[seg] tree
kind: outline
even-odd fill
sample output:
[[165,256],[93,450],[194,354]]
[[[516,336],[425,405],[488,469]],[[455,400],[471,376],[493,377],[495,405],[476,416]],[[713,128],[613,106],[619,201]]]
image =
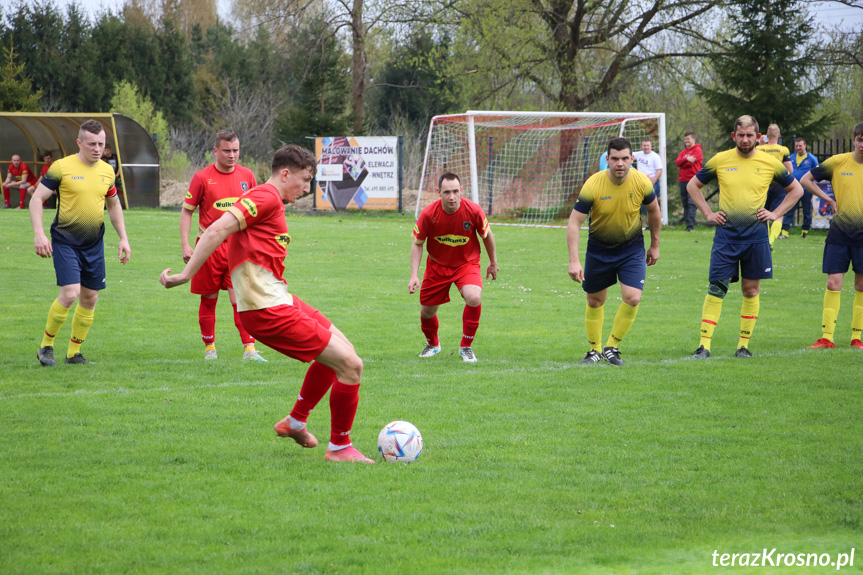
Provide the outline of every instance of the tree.
[[674,47],[685,38],[703,38],[702,32],[712,10],[719,4],[718,0],[490,0],[456,0],[453,6],[458,16],[457,37],[459,41],[456,60],[462,64],[462,75],[471,75],[468,84],[473,99],[491,103],[528,96],[527,106],[553,106],[562,110],[578,111],[586,109],[614,91],[621,77],[650,63],[679,56],[702,56],[704,52],[679,51]]
[[111,112],[122,114],[131,118],[139,124],[150,134],[154,136],[160,155],[166,157],[170,152],[170,145],[168,139],[169,127],[161,111],[157,109],[149,97],[140,94],[136,86],[126,81],[121,81],[115,85],[113,95],[111,99]]
[[817,81],[812,80],[815,63],[812,20],[803,4],[797,0],[738,0],[729,15],[730,31],[726,49],[713,55],[710,61],[716,78],[714,86],[698,86],[698,92],[705,97],[714,116],[725,131],[730,132],[736,119],[745,113],[757,119],[763,133],[769,123],[777,123],[785,135],[812,139],[825,133],[835,118],[829,113],[817,113],[822,91],[830,79],[822,77]]
[[455,111],[459,101],[457,83],[450,66],[451,40],[446,34],[436,39],[429,30],[420,29],[394,47],[391,57],[370,86],[375,93],[373,100],[376,115],[380,120],[400,116],[418,127],[424,127],[432,116]]
[[278,122],[278,133],[282,139],[299,136],[324,135],[337,135],[346,133],[350,123],[345,95],[350,93],[350,78],[346,73],[349,66],[346,54],[324,18],[316,17],[294,37],[291,52],[294,56],[289,72],[297,89],[289,101],[291,106]]
[[24,65],[15,62],[15,55],[14,46],[10,43],[9,47],[3,47],[4,63],[0,71],[0,110],[15,112],[40,112],[39,101],[41,94],[41,89],[33,93],[31,80],[24,75]]

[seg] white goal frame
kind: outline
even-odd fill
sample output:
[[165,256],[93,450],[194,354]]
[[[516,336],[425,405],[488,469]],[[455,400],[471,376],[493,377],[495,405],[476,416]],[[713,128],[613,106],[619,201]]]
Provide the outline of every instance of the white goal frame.
[[[433,191],[436,184],[436,179],[442,171],[430,157],[435,146],[435,126],[446,122],[453,123],[459,118],[466,119],[467,133],[467,152],[469,171],[469,181],[462,182],[463,191],[475,202],[480,203],[480,176],[477,157],[476,125],[485,122],[496,122],[503,118],[524,118],[526,122],[540,122],[545,119],[564,120],[595,119],[594,124],[574,125],[569,129],[578,130],[593,129],[603,124],[619,125],[619,129],[610,135],[624,137],[627,125],[635,120],[655,121],[657,125],[657,132],[653,138],[657,145],[652,150],[660,155],[664,168],[660,181],[660,206],[663,226],[668,224],[668,199],[665,113],[637,113],[553,112],[479,111],[472,110],[461,114],[440,115],[432,118],[429,129],[415,214],[417,219],[422,208],[429,204],[433,198],[426,187]],[[581,167],[585,176],[593,175],[596,171],[591,162],[598,161],[598,154],[596,158],[590,158],[591,168]],[[634,153],[640,150],[641,141],[630,139]],[[563,128],[550,126],[550,129],[560,132]],[[576,186],[578,190],[586,177]],[[527,222],[516,225],[533,225]],[[489,214],[490,220],[495,216]],[[585,151],[587,145],[585,137]]]

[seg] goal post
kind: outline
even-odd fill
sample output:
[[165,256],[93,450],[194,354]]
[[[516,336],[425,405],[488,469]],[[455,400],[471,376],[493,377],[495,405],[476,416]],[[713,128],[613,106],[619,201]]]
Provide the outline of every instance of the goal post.
[[[600,157],[607,149],[608,140],[613,137],[626,137],[633,146],[633,152],[639,151],[643,138],[650,138],[666,167],[665,115],[661,113],[628,113],[469,111],[463,114],[434,116],[430,124],[415,215],[437,198],[437,178],[446,171],[459,175],[465,195],[482,206],[491,220],[526,225],[546,225],[555,221],[567,219],[586,179],[598,171]],[[668,224],[666,168],[660,181],[660,204],[663,224]]]

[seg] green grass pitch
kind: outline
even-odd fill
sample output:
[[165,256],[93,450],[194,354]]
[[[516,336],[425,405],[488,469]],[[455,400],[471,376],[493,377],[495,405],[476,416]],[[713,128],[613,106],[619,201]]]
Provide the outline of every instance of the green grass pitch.
[[[863,559],[863,352],[849,348],[853,277],[846,278],[834,350],[805,350],[819,335],[825,277],[819,272],[824,232],[776,243],[774,280],[764,282],[750,360],[735,359],[741,297],[736,283],[727,296],[708,362],[686,361],[696,346],[713,231],[663,229],[660,262],[650,269],[636,323],[620,346],[626,366],[577,366],[587,348],[584,332],[584,293],[568,278],[565,230],[495,227],[501,274],[485,285],[481,323],[474,348],[480,363],[468,366],[458,358],[462,305],[457,297],[439,311],[443,353],[422,361],[417,297],[407,293],[411,216],[349,214],[329,217],[289,216],[291,243],[286,270],[290,290],[326,313],[351,339],[366,364],[353,440],[360,451],[376,457],[376,435],[389,420],[409,420],[423,432],[426,450],[415,465],[328,465],[321,446],[310,451],[275,436],[271,426],[290,411],[306,367],[262,347],[269,364],[244,363],[226,295],[220,299],[217,326],[218,362],[205,363],[197,323],[197,299],[184,287],[166,292],[156,280],[163,267],[181,268],[176,212],[134,210],[125,214],[133,255],[126,267],[116,262],[116,234],[107,225],[108,282],[83,352],[98,365],[41,368],[35,358],[49,305],[57,293],[52,264],[35,256],[27,213],[0,211],[0,273],[4,290],[0,336],[0,574],[239,573],[321,574],[536,573],[715,573],[713,552],[839,554],[856,549],[855,564],[841,571],[860,573]],[[732,568],[733,573],[828,573],[837,567],[796,567]],[[326,398],[310,418],[309,428],[325,442],[330,428]],[[613,287],[606,308],[605,338],[620,298]],[[65,354],[69,321],[58,338],[57,356]]]

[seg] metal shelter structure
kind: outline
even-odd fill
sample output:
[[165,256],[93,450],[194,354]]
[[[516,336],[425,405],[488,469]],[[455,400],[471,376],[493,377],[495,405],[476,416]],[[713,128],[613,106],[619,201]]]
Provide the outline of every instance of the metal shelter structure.
[[122,199],[124,207],[159,207],[160,177],[158,150],[150,134],[139,124],[130,118],[116,113],[50,113],[0,112],[0,167],[5,175],[14,154],[20,155],[22,161],[38,174],[44,163],[42,157],[46,152],[51,152],[55,160],[79,152],[76,142],[80,125],[90,119],[95,119],[105,127],[106,141],[112,148],[120,164],[119,178],[123,189]]

